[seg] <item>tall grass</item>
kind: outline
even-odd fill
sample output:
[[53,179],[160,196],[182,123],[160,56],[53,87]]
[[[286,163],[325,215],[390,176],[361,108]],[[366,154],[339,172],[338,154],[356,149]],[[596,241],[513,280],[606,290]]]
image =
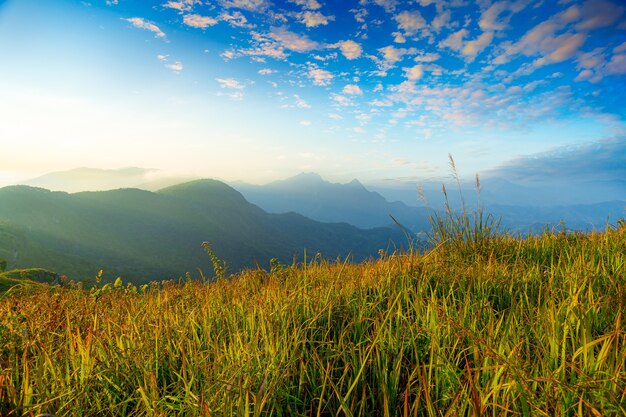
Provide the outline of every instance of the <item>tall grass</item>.
[[[626,328],[623,315],[626,308],[626,228],[586,234],[550,233],[524,239],[487,232],[456,230],[453,222],[439,236],[444,243],[424,254],[384,254],[365,263],[328,262],[318,257],[301,265],[273,265],[272,271],[252,270],[209,284],[195,281],[154,283],[139,290],[119,284],[95,295],[77,288],[35,287],[13,290],[0,300],[0,415],[13,416],[51,414],[58,416],[353,416],[609,416],[626,414]],[[476,257],[469,249],[489,248]]]
[[445,208],[444,213],[436,212],[430,217],[431,231],[428,235],[431,245],[435,247],[441,247],[450,253],[464,258],[481,259],[486,259],[497,245],[500,237],[499,229],[500,221],[491,214],[485,212],[481,204],[480,195],[481,191],[480,178],[476,175],[475,186],[478,199],[476,210],[470,212],[465,201],[457,168],[453,157],[449,153],[449,162],[452,178],[457,185],[461,203],[460,209],[452,209],[448,197],[448,192],[446,186],[442,184],[442,194],[444,198]]

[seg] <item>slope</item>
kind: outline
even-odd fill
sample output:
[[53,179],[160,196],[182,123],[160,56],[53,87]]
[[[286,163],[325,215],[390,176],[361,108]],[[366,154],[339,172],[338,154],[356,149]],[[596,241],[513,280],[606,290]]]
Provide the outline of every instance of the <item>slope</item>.
[[138,281],[177,277],[188,271],[194,273],[200,266],[208,269],[209,261],[201,246],[202,241],[210,241],[218,256],[226,260],[232,272],[258,264],[265,265],[273,257],[289,263],[294,256],[302,256],[303,250],[331,257],[352,255],[356,259],[362,259],[390,246],[390,240],[402,241],[403,237],[399,230],[387,229],[361,230],[345,224],[323,224],[295,214],[271,215],[246,201],[239,193],[221,182],[212,180],[199,180],[164,189],[156,193],[134,189],[128,189],[70,194],[23,186],[6,187],[0,190],[0,257],[6,259],[10,268],[37,266],[78,279],[92,278],[102,267],[110,280],[118,275]]

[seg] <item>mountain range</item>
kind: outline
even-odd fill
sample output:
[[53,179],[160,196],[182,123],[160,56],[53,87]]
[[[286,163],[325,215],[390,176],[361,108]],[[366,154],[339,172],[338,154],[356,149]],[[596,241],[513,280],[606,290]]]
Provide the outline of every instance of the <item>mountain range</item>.
[[429,228],[428,217],[432,214],[433,210],[423,207],[412,207],[402,202],[390,202],[377,192],[369,191],[357,179],[345,184],[330,183],[315,173],[303,173],[287,179],[276,181],[263,185],[253,185],[241,182],[230,183],[249,201],[272,213],[296,212],[319,221],[330,222],[346,222],[361,228],[369,228],[387,226],[394,223],[390,216],[407,228],[414,231],[425,230]]
[[[391,215],[414,234],[430,230],[429,218],[433,213],[446,211],[441,184],[428,183],[422,188],[420,197],[416,186],[399,189],[382,188],[368,187],[379,191],[370,191],[357,180],[344,184],[329,183],[315,173],[308,173],[263,185],[252,185],[244,183],[230,183],[250,201],[270,212],[280,213],[294,211],[320,221],[344,221],[364,228],[388,225]],[[553,196],[554,201],[564,201],[568,204],[545,204],[542,198],[555,193],[545,186],[537,196],[533,193],[534,188],[512,183],[502,179],[488,179],[480,185],[480,193],[462,183],[460,190],[456,184],[447,184],[447,200],[452,210],[461,211],[464,204],[469,213],[482,207],[484,211],[500,219],[501,230],[524,234],[540,232],[544,228],[560,227],[562,221],[567,229],[582,230],[601,229],[622,217],[626,217],[626,193],[619,193],[619,184],[612,183],[603,195],[600,191],[590,197],[591,202],[583,204],[583,197]],[[394,196],[407,201],[414,200],[413,205],[400,201],[388,202]],[[415,205],[428,204],[429,208]],[[618,189],[614,194],[608,191]]]
[[189,176],[179,176],[167,175],[158,169],[147,169],[135,167],[129,167],[118,169],[101,169],[84,167],[69,170],[52,172],[22,182],[19,184],[42,188],[54,191],[62,191],[73,193],[84,191],[103,191],[122,188],[134,188],[151,191],[156,191],[160,189],[196,179]]
[[110,280],[119,274],[136,282],[182,276],[186,272],[196,273],[197,267],[212,275],[210,261],[201,246],[202,242],[209,241],[219,257],[227,262],[230,272],[257,265],[266,266],[273,257],[290,264],[294,258],[302,259],[304,252],[312,256],[318,253],[330,258],[351,256],[356,261],[374,255],[381,249],[387,250],[406,241],[403,233],[398,227],[363,230],[346,223],[321,223],[295,213],[270,214],[250,203],[238,192],[224,183],[214,180],[197,180],[162,189],[156,192],[136,189],[121,189],[97,192],[83,192],[71,194],[24,186],[11,186],[0,189],[0,257],[7,260],[9,268],[38,266],[79,280],[93,277],[101,267]]
[[[406,181],[380,186],[364,185],[356,179],[344,184],[328,182],[316,173],[304,173],[263,185],[257,185],[231,181],[230,186],[240,192],[243,197],[240,202],[247,207],[252,203],[267,212],[267,216],[282,214],[281,219],[295,218],[294,212],[318,222],[346,223],[363,229],[395,226],[391,216],[407,229],[414,233],[430,230],[428,219],[431,213],[445,211],[445,201],[440,183],[421,182],[422,196],[418,194],[417,182]],[[587,230],[604,228],[607,223],[614,224],[621,217],[626,217],[626,182],[615,181],[576,183],[558,186],[554,183],[530,184],[514,183],[503,178],[489,177],[481,180],[480,193],[476,192],[475,184],[461,183],[460,191],[457,183],[447,181],[447,198],[452,210],[461,210],[463,200],[470,213],[479,207],[501,219],[501,229],[517,233],[537,233],[545,228],[560,227],[562,221],[568,229]],[[101,170],[88,168],[52,173],[27,182],[66,190],[105,189],[112,186],[137,188],[153,191],[160,196],[169,191],[164,186],[179,184],[171,189],[184,186],[185,178],[169,176],[160,171],[137,168],[128,168],[117,170]],[[273,246],[269,252],[263,250],[267,245],[254,243],[255,251],[242,251],[245,257],[249,252],[262,259],[272,256],[281,257],[286,252]],[[279,240],[288,247],[301,246],[303,242],[281,236]],[[105,201],[110,198],[115,202],[122,190],[106,192],[101,198]],[[236,250],[231,250],[233,267],[251,264],[237,261]],[[246,240],[232,233],[226,241]],[[78,193],[76,199],[85,199],[91,193]],[[187,199],[193,199],[196,191],[188,190]],[[231,221],[230,230],[239,230],[236,222]],[[336,247],[328,254],[343,253]],[[317,240],[316,235],[309,235],[310,239]],[[127,193],[139,195],[139,190]],[[326,250],[327,244],[317,246]]]

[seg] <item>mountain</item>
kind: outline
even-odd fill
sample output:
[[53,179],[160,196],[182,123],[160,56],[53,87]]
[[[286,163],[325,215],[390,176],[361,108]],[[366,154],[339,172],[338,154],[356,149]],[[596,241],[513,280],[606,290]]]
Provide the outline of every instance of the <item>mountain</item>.
[[588,204],[575,204],[564,206],[552,206],[548,207],[538,206],[489,205],[489,212],[502,219],[501,225],[506,230],[523,233],[538,233],[546,227],[561,229],[561,220],[566,230],[580,230],[584,231],[605,229],[607,223],[614,225],[620,217],[626,217],[626,201],[616,201]]
[[246,199],[268,211],[274,213],[297,212],[316,220],[326,222],[345,222],[361,228],[369,228],[387,226],[394,223],[389,214],[412,231],[420,231],[429,228],[428,223],[429,209],[418,207],[411,207],[401,202],[389,202],[377,192],[368,191],[357,179],[345,184],[337,184],[328,182],[316,173],[303,173],[284,180],[275,181],[265,185],[252,185],[240,182],[230,184],[243,194]]
[[[519,183],[497,177],[488,177],[480,179],[480,202],[486,207],[505,204],[519,206],[552,207],[559,207],[602,203],[612,201],[626,201],[626,181],[588,181],[566,182],[560,181],[536,183]],[[417,191],[417,186],[421,187],[430,207],[441,210],[444,206],[444,198],[442,192],[442,183],[445,183],[451,207],[457,207],[461,205],[460,195],[457,183],[447,178],[445,181],[422,181],[391,183],[384,185],[367,186],[368,188],[381,194],[384,198],[402,201],[410,206],[421,204]],[[475,207],[478,201],[478,196],[476,191],[475,180],[461,182],[461,191],[468,207]]]
[[305,248],[308,254],[322,253],[326,257],[344,257],[350,255],[359,260],[376,254],[379,249],[388,249],[393,241],[401,244],[405,239],[399,228],[382,228],[362,230],[347,224],[328,224],[317,222],[295,213],[269,214],[245,200],[241,194],[225,184],[214,180],[199,180],[166,188],[156,192],[134,189],[125,189],[70,194],[25,186],[13,186],[0,189],[0,258],[8,260],[8,268],[37,266],[77,279],[92,278],[102,267],[109,280],[119,275],[137,282],[172,277],[179,277],[188,271],[194,274],[201,267],[209,276],[213,276],[209,258],[200,246],[203,241],[209,241],[219,257],[227,261],[230,272],[257,265],[266,266],[272,257],[290,264],[294,257],[301,259]]
[[22,185],[44,188],[49,190],[70,192],[93,191],[100,191],[124,188],[137,188],[152,191],[189,181],[193,178],[175,177],[167,176],[159,170],[133,167],[118,169],[99,169],[83,167],[71,170],[54,172],[23,182]]
[[[480,196],[476,191],[475,184],[461,182],[461,192],[456,183],[446,182],[448,201],[452,210],[461,210],[463,200],[469,212],[475,211],[479,206],[483,208],[484,212],[492,214],[501,219],[501,229],[523,234],[540,232],[546,227],[557,227],[562,221],[566,228],[572,230],[581,230],[604,229],[607,223],[614,224],[621,217],[626,217],[626,182],[614,181],[601,182],[591,181],[566,184],[547,183],[543,184],[517,184],[502,178],[488,178],[481,181]],[[416,184],[404,184],[399,186],[370,187],[388,198],[396,198],[408,202],[418,200]],[[442,212],[445,208],[445,199],[443,195],[441,183],[427,182],[421,185],[429,207]]]

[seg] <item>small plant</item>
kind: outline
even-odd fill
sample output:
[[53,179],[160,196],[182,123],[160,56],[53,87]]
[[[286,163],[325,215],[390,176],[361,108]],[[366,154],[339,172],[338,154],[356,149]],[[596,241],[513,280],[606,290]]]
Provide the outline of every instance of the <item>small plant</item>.
[[616,225],[616,230],[621,231],[625,231],[626,229],[626,219],[621,217],[620,217],[617,222]]
[[227,267],[226,262],[222,260],[217,256],[209,242],[207,241],[202,243],[202,246],[211,260],[215,275],[217,279],[223,279],[225,276]]

